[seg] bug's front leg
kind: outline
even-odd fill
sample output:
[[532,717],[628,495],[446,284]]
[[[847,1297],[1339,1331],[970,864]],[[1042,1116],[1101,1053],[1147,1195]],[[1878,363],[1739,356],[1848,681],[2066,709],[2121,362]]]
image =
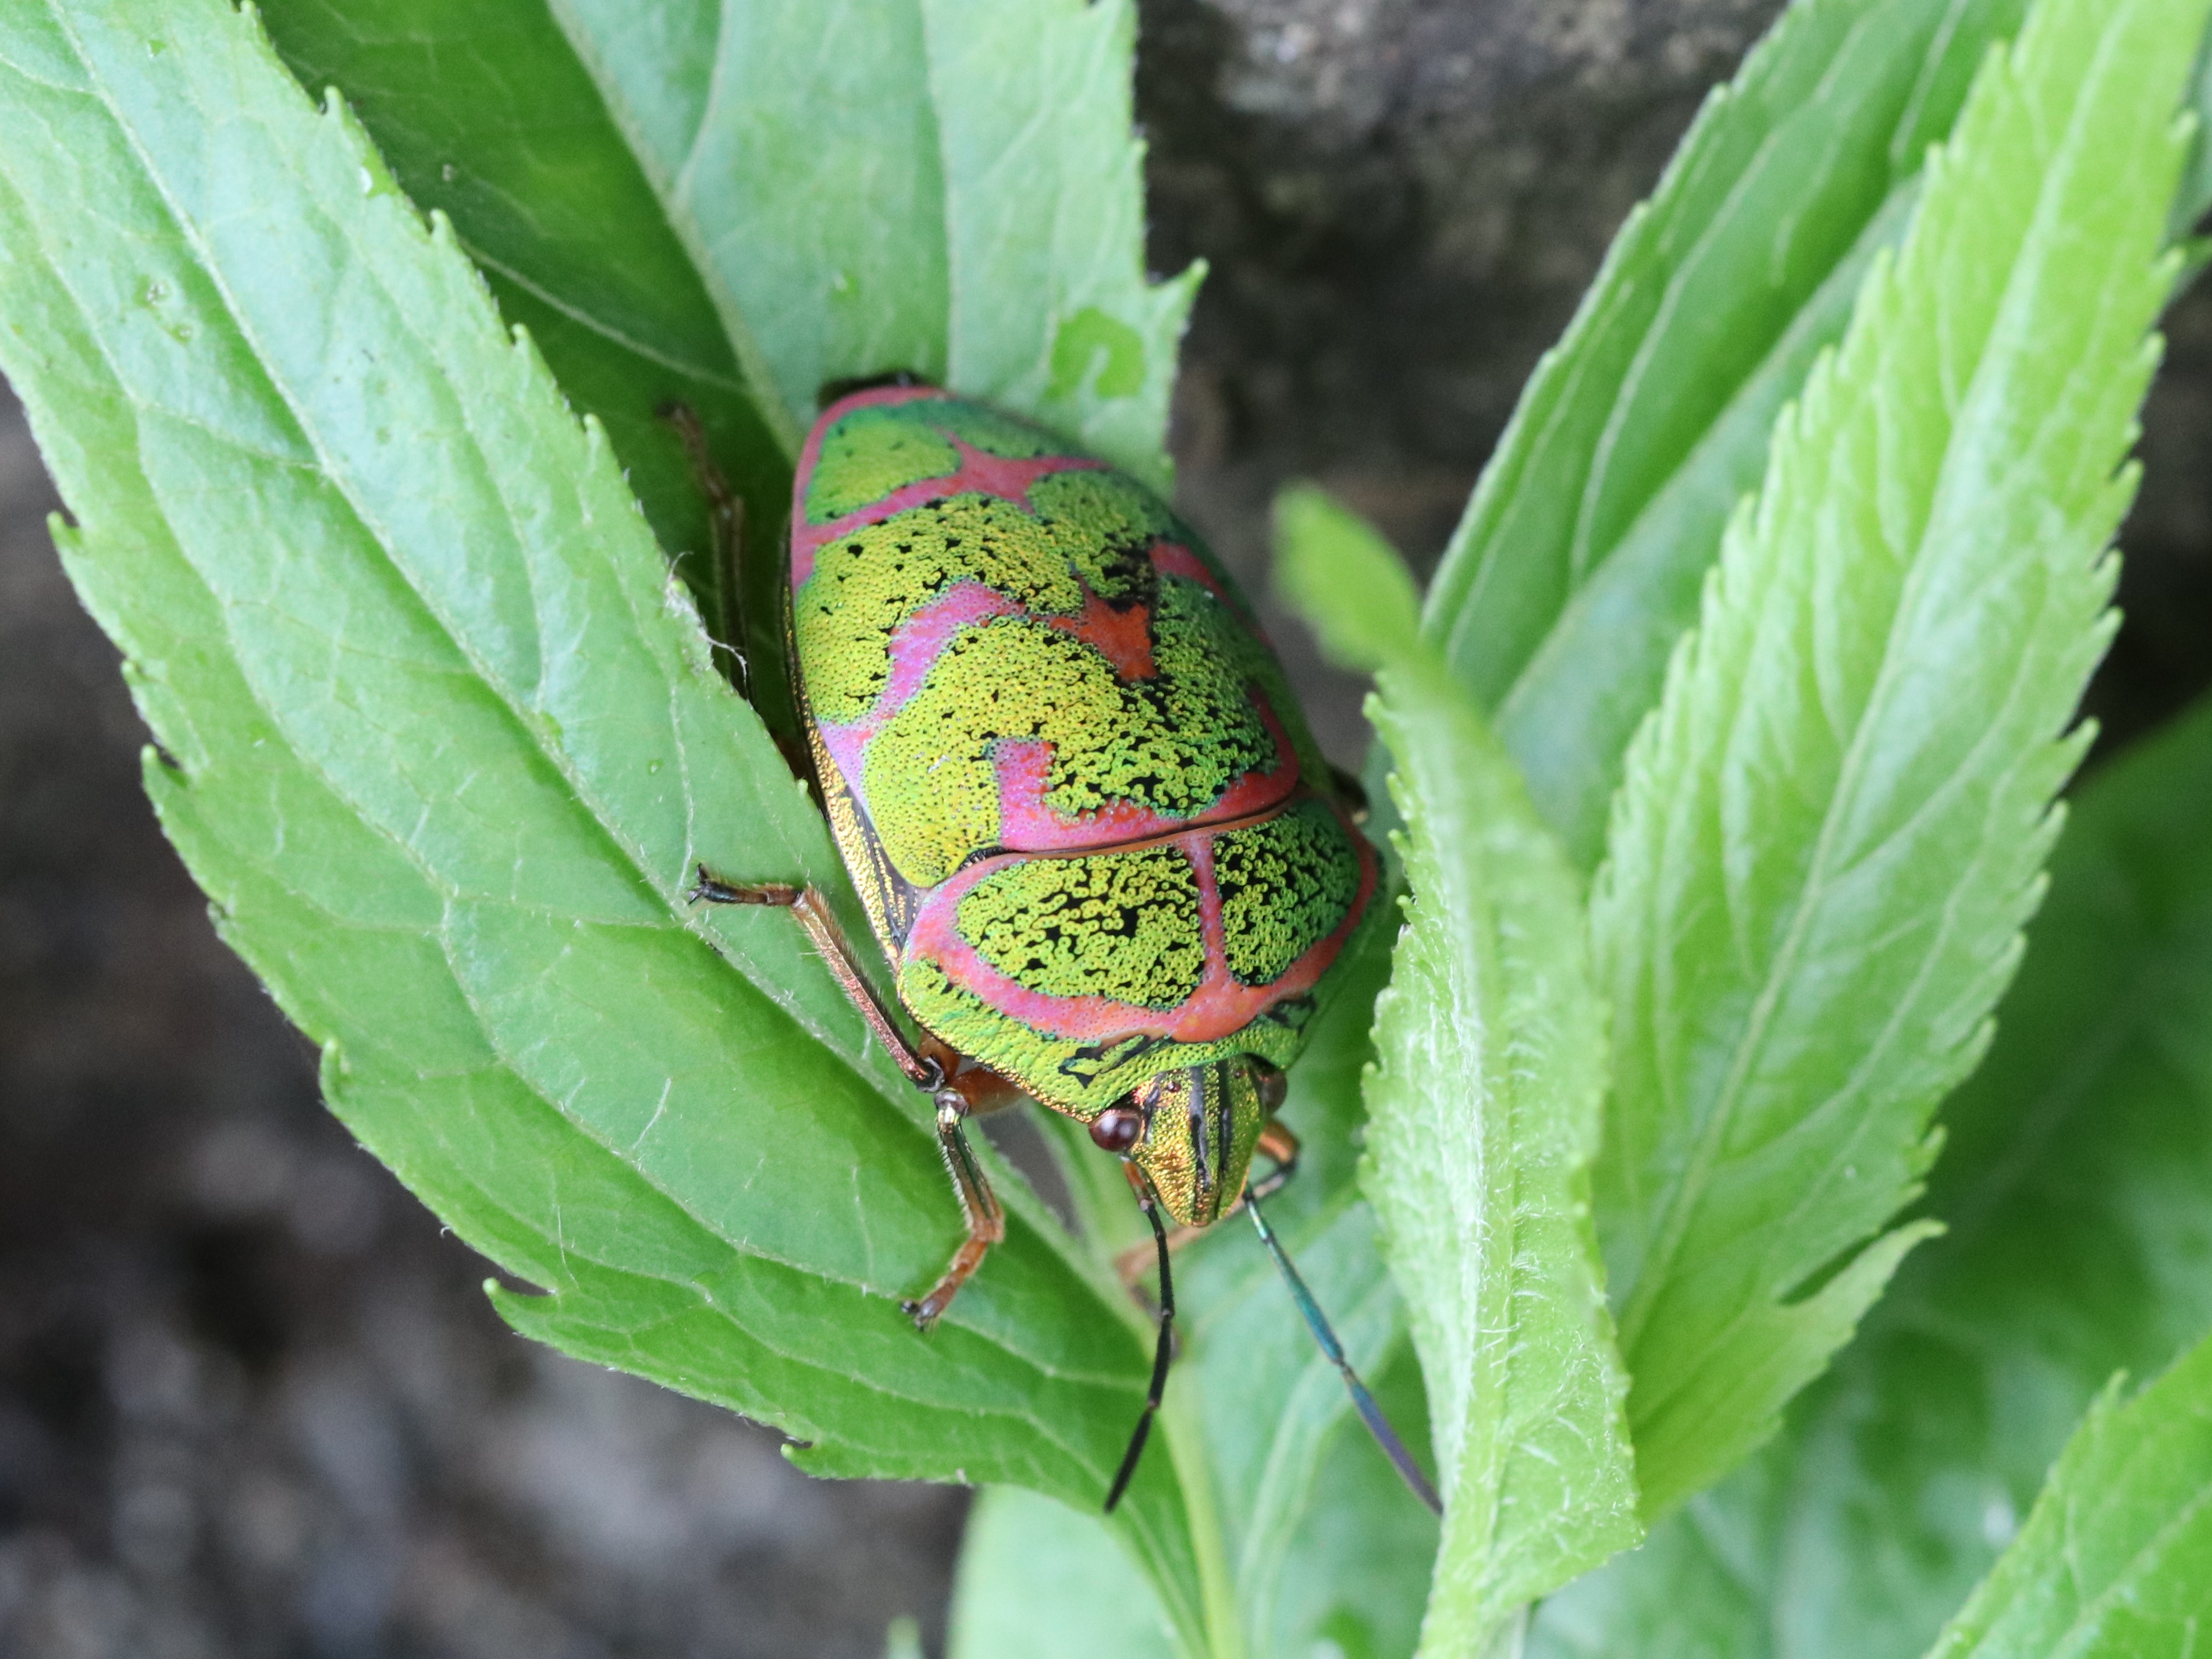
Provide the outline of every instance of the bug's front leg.
[[820,889],[777,883],[741,884],[724,882],[700,866],[697,883],[687,896],[691,902],[789,908],[805,929],[844,992],[908,1079],[933,1097],[939,1145],[969,1231],[937,1284],[921,1299],[902,1301],[901,1307],[924,1330],[934,1322],[982,1261],[989,1248],[1005,1237],[1005,1214],[964,1134],[964,1123],[971,1108],[937,1057],[919,1052],[878,997]]

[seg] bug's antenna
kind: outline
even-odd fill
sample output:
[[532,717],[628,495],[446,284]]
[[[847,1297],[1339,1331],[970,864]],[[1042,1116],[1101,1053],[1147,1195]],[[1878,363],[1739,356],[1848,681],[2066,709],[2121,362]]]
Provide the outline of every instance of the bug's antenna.
[[1303,1316],[1320,1348],[1341,1375],[1356,1407],[1373,1437],[1413,1492],[1432,1512],[1442,1515],[1442,1504],[1437,1494],[1349,1363],[1320,1308],[1263,1217],[1257,1196],[1247,1188],[1246,1205],[1259,1236],[1278,1266]]
[[1171,1356],[1174,1304],[1167,1237],[1148,1182],[1125,1158],[1123,1166],[1155,1238],[1160,1283],[1160,1312],[1156,1351],[1147,1398],[1105,1502],[1104,1513],[1111,1514],[1121,1498],[1141,1457],[1153,1419],[1161,1403]]

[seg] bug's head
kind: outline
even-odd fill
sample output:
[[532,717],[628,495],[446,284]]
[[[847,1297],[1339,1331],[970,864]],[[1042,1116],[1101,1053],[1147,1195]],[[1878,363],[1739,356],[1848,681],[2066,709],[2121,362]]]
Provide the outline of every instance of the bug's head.
[[1179,1224],[1203,1228],[1216,1220],[1242,1192],[1262,1126],[1284,1097],[1285,1081],[1281,1070],[1255,1056],[1237,1055],[1210,1064],[1162,1073],[1146,1081],[1092,1122],[1090,1133],[1100,1147],[1129,1157],[1142,1170],[1170,1215]]

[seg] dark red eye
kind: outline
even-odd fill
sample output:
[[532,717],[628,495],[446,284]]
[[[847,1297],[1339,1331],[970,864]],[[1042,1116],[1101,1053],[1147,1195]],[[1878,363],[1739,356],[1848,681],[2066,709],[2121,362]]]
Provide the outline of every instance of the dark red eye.
[[1090,1134],[1096,1144],[1103,1150],[1116,1153],[1126,1152],[1138,1142],[1143,1133],[1144,1120],[1141,1113],[1133,1107],[1115,1106],[1105,1109],[1090,1126]]
[[1255,1086],[1263,1110],[1271,1116],[1283,1105],[1287,1093],[1287,1080],[1285,1073],[1280,1069],[1258,1061],[1255,1065]]

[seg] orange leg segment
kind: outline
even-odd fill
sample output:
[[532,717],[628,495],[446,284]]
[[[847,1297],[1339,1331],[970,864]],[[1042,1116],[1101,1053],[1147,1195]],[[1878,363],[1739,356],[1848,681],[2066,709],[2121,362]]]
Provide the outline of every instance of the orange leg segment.
[[772,883],[738,884],[721,881],[700,866],[697,884],[687,896],[693,902],[789,908],[808,933],[846,994],[910,1081],[933,1097],[939,1146],[969,1231],[936,1285],[921,1299],[902,1301],[900,1307],[924,1330],[934,1322],[982,1261],[990,1246],[1004,1240],[1005,1214],[964,1134],[964,1122],[972,1108],[961,1090],[953,1086],[943,1061],[919,1051],[905,1035],[861,970],[856,956],[819,889]]

